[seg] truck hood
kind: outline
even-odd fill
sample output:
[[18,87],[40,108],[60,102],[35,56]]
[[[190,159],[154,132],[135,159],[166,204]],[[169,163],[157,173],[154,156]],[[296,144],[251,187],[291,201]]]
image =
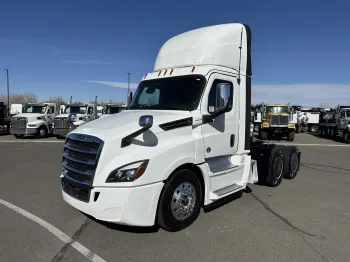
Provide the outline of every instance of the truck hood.
[[38,117],[43,116],[45,116],[45,114],[33,113],[20,113],[22,114],[18,114],[12,117],[14,118],[14,119],[26,117],[28,120],[28,122],[36,121]]
[[153,125],[150,130],[154,134],[165,132],[159,125],[170,122],[191,117],[193,117],[191,113],[187,111],[171,111],[149,110],[126,110],[116,114],[112,114],[108,117],[99,118],[86,124],[81,127],[77,131],[72,133],[79,133],[86,134],[98,137],[103,140],[107,140],[119,138],[124,137],[140,129],[139,122],[139,118],[144,115],[153,115]]

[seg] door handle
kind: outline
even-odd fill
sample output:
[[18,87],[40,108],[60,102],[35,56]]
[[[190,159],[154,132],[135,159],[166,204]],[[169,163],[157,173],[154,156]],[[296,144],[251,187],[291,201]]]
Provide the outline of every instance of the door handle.
[[233,134],[231,134],[230,139],[230,146],[233,147],[234,147],[235,139],[235,135]]

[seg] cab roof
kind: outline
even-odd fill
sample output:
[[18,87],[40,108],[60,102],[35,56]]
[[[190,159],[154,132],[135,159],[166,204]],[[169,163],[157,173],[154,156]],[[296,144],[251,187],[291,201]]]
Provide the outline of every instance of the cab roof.
[[239,23],[229,23],[205,27],[189,31],[178,35],[165,42],[159,51],[154,67],[154,71],[160,71],[166,69],[200,65],[214,65],[228,67],[238,71],[240,67],[240,73],[244,75],[250,75],[251,67],[247,68],[248,50],[247,30],[251,30],[246,25]]

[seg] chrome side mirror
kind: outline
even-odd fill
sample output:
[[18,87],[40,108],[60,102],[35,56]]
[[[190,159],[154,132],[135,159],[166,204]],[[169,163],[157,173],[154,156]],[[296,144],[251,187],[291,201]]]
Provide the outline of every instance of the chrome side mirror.
[[153,116],[149,115],[144,115],[139,118],[139,124],[141,127],[150,128],[153,126]]
[[76,120],[77,116],[75,113],[71,113],[70,115],[69,113],[68,120],[70,122],[74,122]]

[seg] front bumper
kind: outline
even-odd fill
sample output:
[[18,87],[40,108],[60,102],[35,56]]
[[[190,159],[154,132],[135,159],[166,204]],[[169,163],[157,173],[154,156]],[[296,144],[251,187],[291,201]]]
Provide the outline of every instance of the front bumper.
[[37,128],[10,128],[10,134],[19,135],[32,135],[37,133]]
[[54,128],[53,130],[53,134],[56,135],[61,135],[65,136],[70,132],[73,130],[66,128]]
[[76,129],[78,127],[73,124],[74,123],[69,123],[68,128],[55,128],[55,125],[53,128],[53,135],[61,135],[65,136],[70,132]]
[[62,189],[63,199],[69,204],[79,210],[93,217],[98,220],[119,224],[134,226],[154,226],[158,203],[158,202],[163,186],[163,182],[131,188],[96,187],[91,189],[88,202],[85,202],[77,199],[68,194]]

